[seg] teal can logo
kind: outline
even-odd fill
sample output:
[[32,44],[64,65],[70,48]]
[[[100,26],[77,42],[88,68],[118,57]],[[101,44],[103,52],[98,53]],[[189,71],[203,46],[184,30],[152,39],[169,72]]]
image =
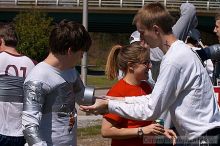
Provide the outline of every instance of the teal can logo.
[[155,120],[155,123],[159,124],[163,126],[164,126],[164,120],[162,119],[159,119]]

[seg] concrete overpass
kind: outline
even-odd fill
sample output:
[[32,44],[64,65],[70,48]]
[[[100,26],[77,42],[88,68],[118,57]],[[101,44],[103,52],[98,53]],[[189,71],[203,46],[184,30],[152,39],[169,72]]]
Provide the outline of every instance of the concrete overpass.
[[[144,4],[152,2],[154,0],[88,0],[89,11],[88,22],[88,27],[89,31],[94,32],[126,32],[130,33],[136,28],[131,25],[132,20],[134,15],[140,7],[141,8]],[[14,18],[17,13],[24,11],[38,10],[42,11],[47,12],[49,16],[53,17],[55,21],[59,21],[63,19],[68,19],[80,22],[82,21],[82,10],[83,0],[0,0],[0,21],[10,21]],[[196,1],[198,0],[187,1],[192,3],[196,6],[199,20],[199,28],[206,31],[211,31],[214,26],[214,15],[220,11],[220,0],[204,0]],[[180,5],[186,1],[182,0],[158,0],[163,3],[172,14],[175,15],[179,14],[179,9]]]

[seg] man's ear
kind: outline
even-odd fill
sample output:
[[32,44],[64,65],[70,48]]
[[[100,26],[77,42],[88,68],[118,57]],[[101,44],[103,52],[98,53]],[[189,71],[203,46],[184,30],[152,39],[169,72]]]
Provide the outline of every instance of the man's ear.
[[0,36],[0,52],[4,50],[4,41]]
[[3,38],[0,37],[0,46],[2,46],[2,48],[5,44],[5,43],[3,39]]
[[159,35],[161,32],[161,28],[156,25],[153,25],[152,30],[156,33],[154,34]]
[[71,55],[72,53],[72,52],[71,48],[68,48],[67,53],[67,55]]
[[0,45],[4,45],[5,43],[2,37],[0,37]]

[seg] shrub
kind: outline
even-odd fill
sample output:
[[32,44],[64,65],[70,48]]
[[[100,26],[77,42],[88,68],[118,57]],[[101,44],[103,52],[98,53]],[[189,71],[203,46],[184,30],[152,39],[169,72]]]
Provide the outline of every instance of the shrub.
[[30,57],[35,60],[40,61],[46,57],[48,48],[49,35],[51,30],[51,24],[53,20],[53,19],[49,17],[48,18],[46,13],[41,12],[34,10],[32,11],[19,13],[14,19],[16,30],[19,37],[19,43],[17,49],[20,52]]

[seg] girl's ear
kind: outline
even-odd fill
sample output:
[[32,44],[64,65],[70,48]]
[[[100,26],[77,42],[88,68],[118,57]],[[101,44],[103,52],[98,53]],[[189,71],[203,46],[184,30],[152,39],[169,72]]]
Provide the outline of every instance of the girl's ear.
[[127,63],[128,67],[128,70],[132,70],[133,72],[134,68],[134,64],[130,62]]

